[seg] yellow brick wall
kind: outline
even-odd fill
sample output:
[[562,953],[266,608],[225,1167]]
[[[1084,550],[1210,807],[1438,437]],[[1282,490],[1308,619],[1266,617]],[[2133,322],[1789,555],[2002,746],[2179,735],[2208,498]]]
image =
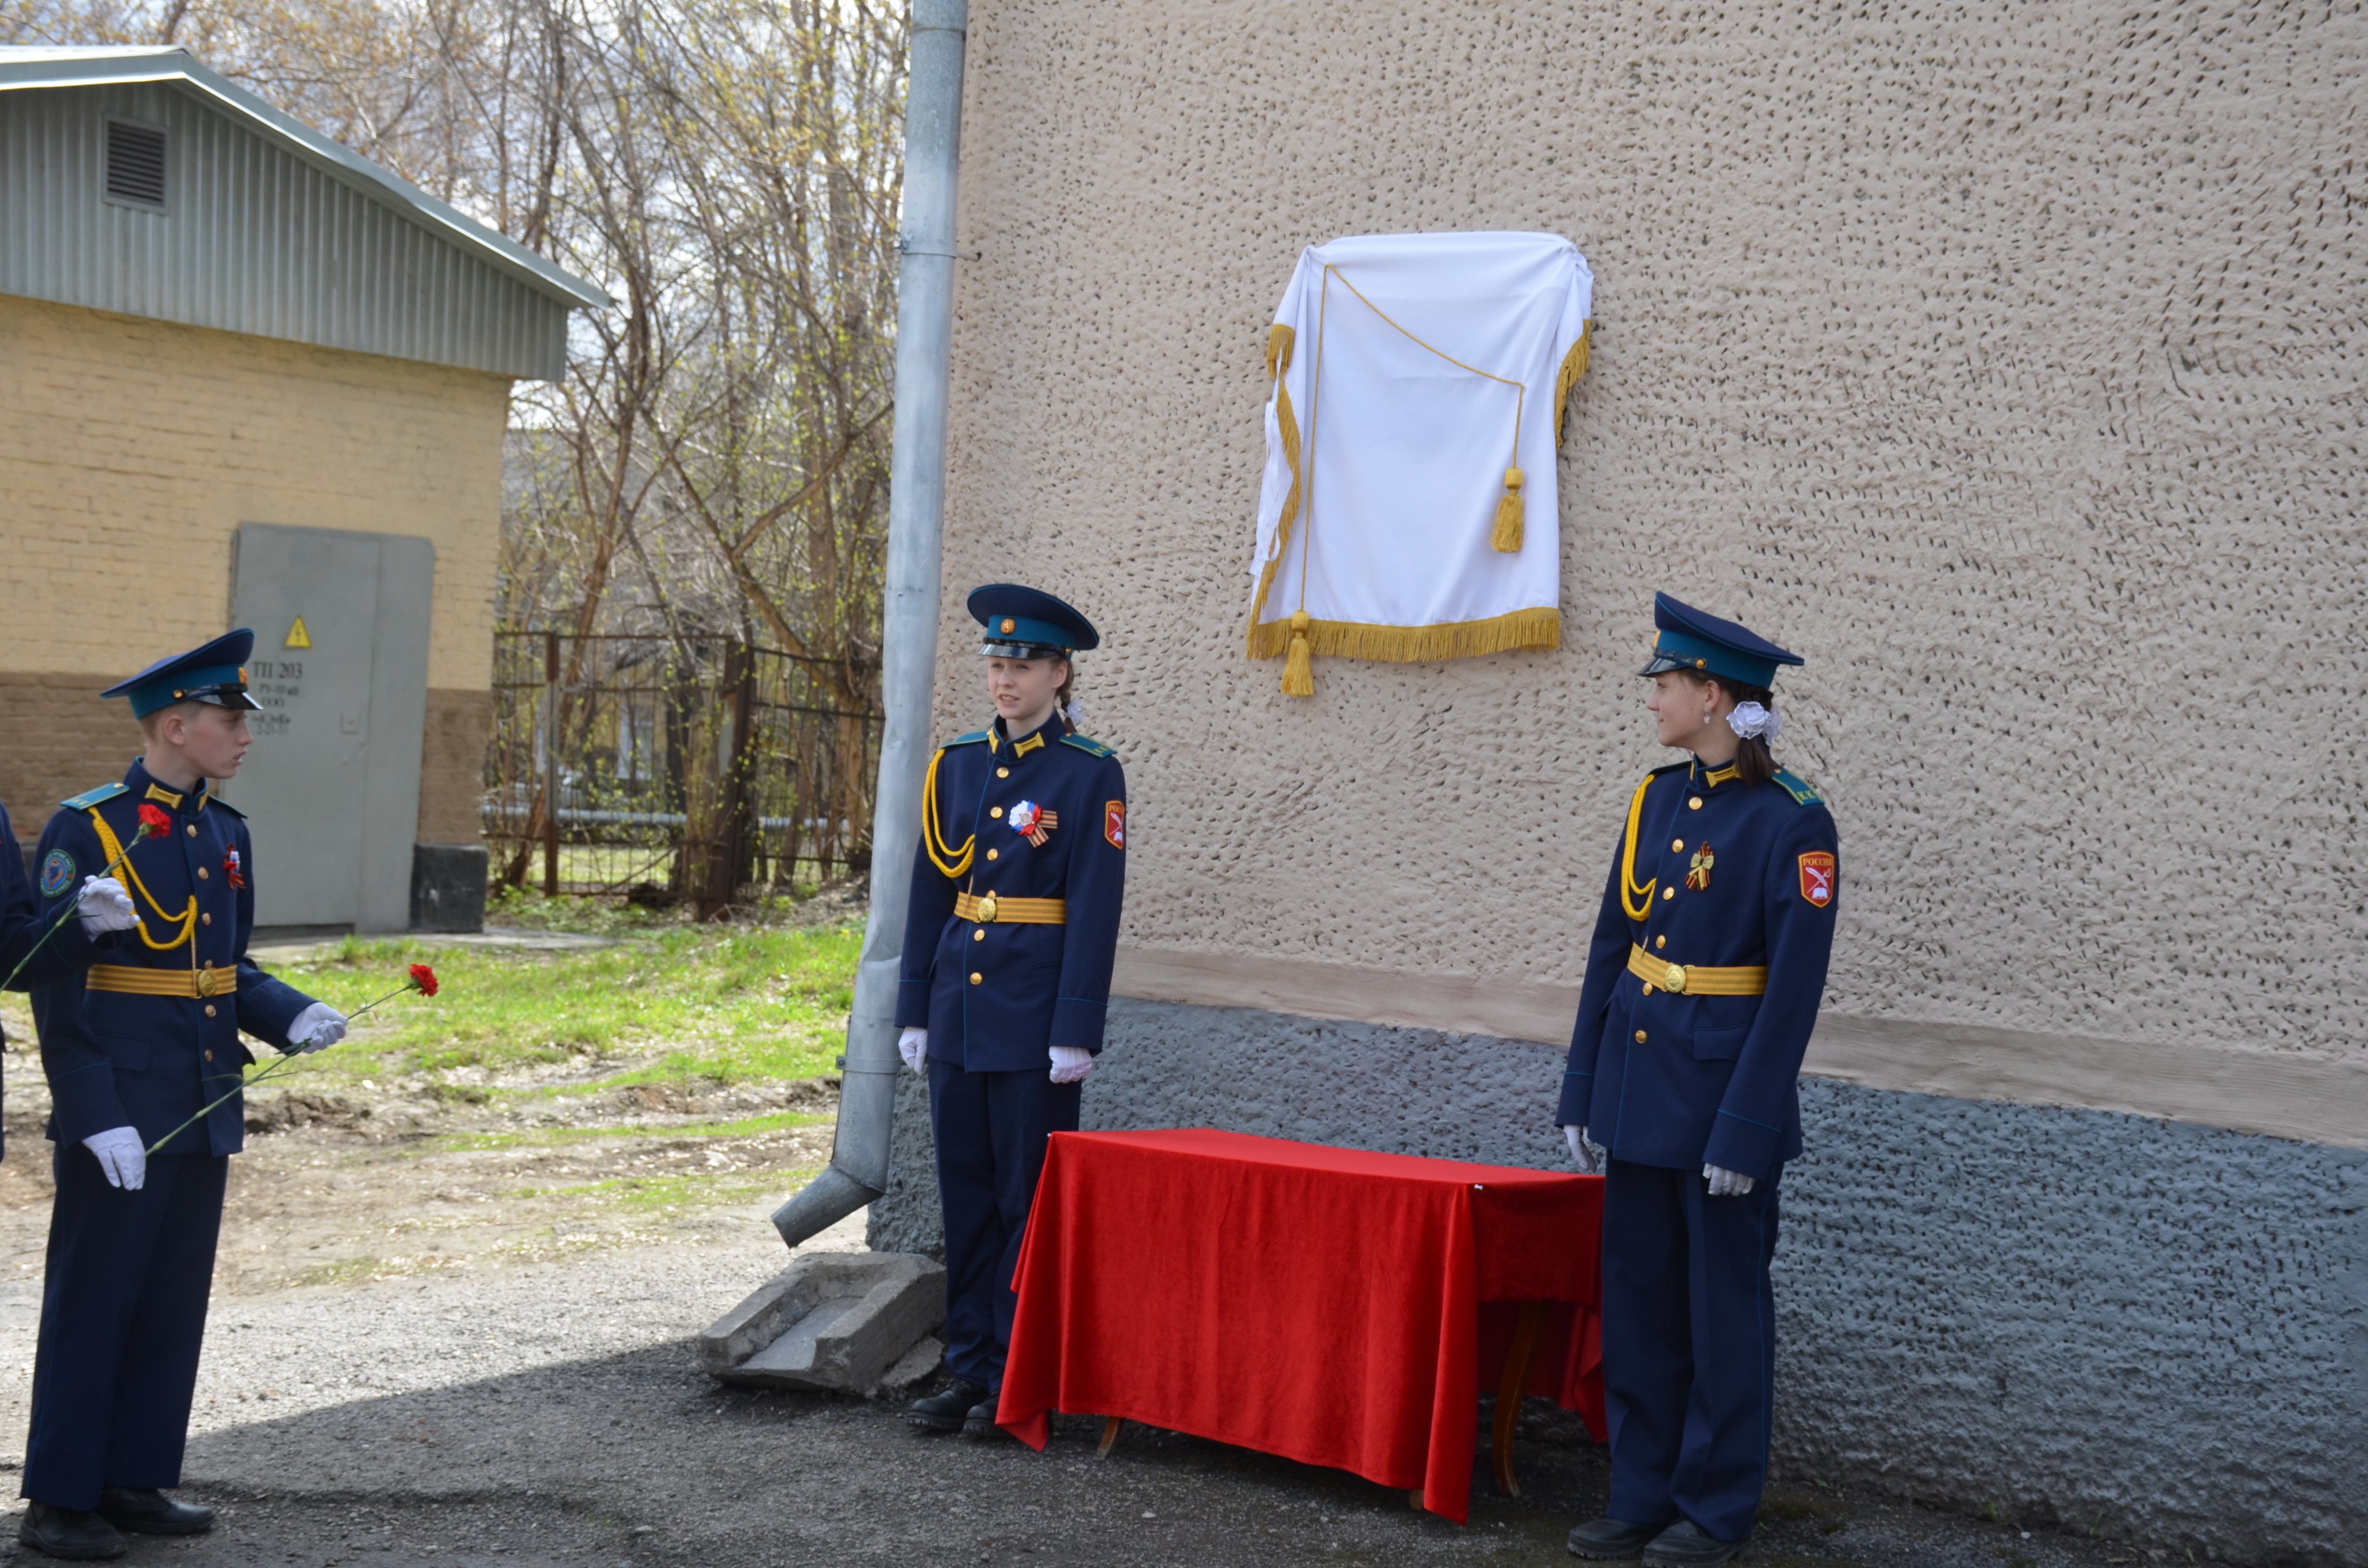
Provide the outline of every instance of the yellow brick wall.
[[475,841],[474,770],[489,706],[494,593],[508,382],[495,376],[0,296],[0,699],[38,732],[0,749],[0,790],[21,833],[35,834],[57,798],[118,776],[138,741],[121,705],[97,703],[92,694],[155,656],[221,633],[227,622],[235,529],[248,521],[428,538],[438,551],[420,835],[437,843]]

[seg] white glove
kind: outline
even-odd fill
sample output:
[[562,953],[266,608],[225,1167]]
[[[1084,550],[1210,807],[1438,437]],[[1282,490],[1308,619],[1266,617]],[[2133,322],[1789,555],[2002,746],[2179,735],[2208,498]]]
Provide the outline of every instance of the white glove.
[[1572,1159],[1583,1174],[1599,1175],[1603,1173],[1605,1149],[1588,1140],[1584,1127],[1565,1125],[1563,1130]]
[[135,1129],[126,1126],[101,1131],[82,1141],[97,1158],[110,1186],[126,1190],[137,1190],[143,1187],[146,1157],[142,1140]]
[[347,1021],[344,1016],[324,1003],[314,1002],[297,1017],[289,1028],[289,1038],[291,1043],[290,1054],[317,1051],[337,1043],[347,1033]]
[[86,876],[77,898],[77,916],[86,937],[94,937],[108,933],[133,929],[139,923],[136,908],[121,883],[112,877]]
[[1051,1062],[1050,1080],[1057,1085],[1082,1084],[1094,1070],[1095,1061],[1094,1055],[1082,1048],[1060,1046],[1053,1046],[1048,1049]]
[[905,1064],[916,1074],[925,1074],[928,1033],[925,1028],[907,1028],[901,1032],[896,1047]]
[[1709,1183],[1709,1196],[1748,1196],[1756,1184],[1755,1178],[1721,1167],[1705,1164],[1703,1173]]

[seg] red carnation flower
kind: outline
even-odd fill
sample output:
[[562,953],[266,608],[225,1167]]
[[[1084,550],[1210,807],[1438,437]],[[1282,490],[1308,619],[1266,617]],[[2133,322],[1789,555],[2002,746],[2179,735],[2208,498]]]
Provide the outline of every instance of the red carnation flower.
[[168,834],[172,826],[172,819],[163,809],[153,803],[142,803],[138,808],[138,818],[143,829],[154,834]]
[[409,974],[413,985],[424,994],[431,997],[437,994],[438,990],[438,982],[431,967],[424,963],[409,965]]

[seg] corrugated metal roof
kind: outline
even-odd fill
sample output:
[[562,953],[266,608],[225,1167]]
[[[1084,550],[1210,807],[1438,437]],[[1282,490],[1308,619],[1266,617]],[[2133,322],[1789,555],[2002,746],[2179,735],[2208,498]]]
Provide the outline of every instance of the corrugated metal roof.
[[[568,312],[611,302],[604,293],[216,76],[178,50],[0,49],[0,292],[520,377],[552,379],[564,370]],[[162,210],[106,195],[108,121],[126,120],[165,131],[166,198]]]

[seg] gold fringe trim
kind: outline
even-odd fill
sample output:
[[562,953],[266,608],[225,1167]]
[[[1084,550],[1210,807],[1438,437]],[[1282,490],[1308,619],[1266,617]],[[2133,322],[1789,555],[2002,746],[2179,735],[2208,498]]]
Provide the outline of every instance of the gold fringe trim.
[[[1293,477],[1279,517],[1275,538],[1269,557],[1260,573],[1250,616],[1252,657],[1256,657],[1257,626],[1299,514],[1304,488],[1301,437],[1283,377],[1291,366],[1296,336],[1292,327],[1280,323],[1269,325],[1266,359],[1269,377],[1276,390],[1278,428]],[[1307,694],[1312,694],[1312,678]]]
[[1427,662],[1514,651],[1547,652],[1560,647],[1560,616],[1557,608],[1533,608],[1478,620],[1409,627],[1310,619],[1304,631],[1293,625],[1297,619],[1256,624],[1250,631],[1250,657],[1268,658],[1297,652],[1292,644],[1304,641],[1313,654],[1394,662]]
[[1583,323],[1581,335],[1566,353],[1557,376],[1554,410],[1554,429],[1557,450],[1562,441],[1564,422],[1569,395],[1576,383],[1586,374],[1591,360],[1590,336],[1592,324],[1591,319]]

